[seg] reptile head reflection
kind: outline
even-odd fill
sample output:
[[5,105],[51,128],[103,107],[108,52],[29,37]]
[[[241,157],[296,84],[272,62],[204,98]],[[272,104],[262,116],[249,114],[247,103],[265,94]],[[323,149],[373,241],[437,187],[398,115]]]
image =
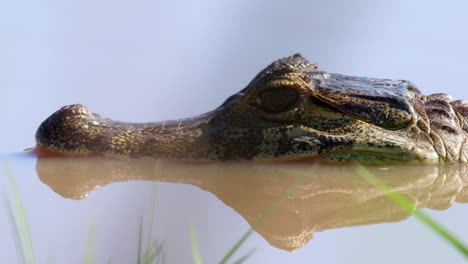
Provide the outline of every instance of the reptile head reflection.
[[[381,191],[375,188],[360,176],[352,165],[329,165],[313,166],[309,164],[291,163],[220,162],[199,164],[164,160],[130,159],[99,159],[87,157],[78,158],[39,158],[36,167],[39,178],[54,191],[64,197],[75,199],[83,199],[89,195],[105,195],[109,192],[91,193],[98,188],[112,188],[112,183],[133,180],[141,180],[141,186],[147,186],[149,181],[191,184],[211,193],[228,206],[234,209],[251,225],[255,225],[263,213],[270,211],[273,206],[273,211],[255,230],[275,247],[292,250],[302,247],[312,238],[315,232],[344,227],[401,221],[409,217],[411,213],[402,208],[391,200]],[[447,209],[456,201],[462,203],[468,203],[468,178],[467,167],[462,164],[448,165],[401,165],[383,168],[376,166],[367,166],[368,171],[382,182],[408,199],[417,208]],[[184,199],[185,187],[179,192],[171,192],[172,199]],[[293,187],[294,191],[290,192],[284,200],[285,194]]]
[[406,81],[354,77],[317,71],[317,66],[297,54],[274,62],[256,76],[247,87],[229,98],[215,110],[196,117],[163,122],[145,123],[130,123],[113,121],[93,113],[82,105],[73,105],[61,108],[42,123],[36,134],[37,149],[64,154],[97,153],[113,156],[208,160],[283,160],[314,159],[333,162],[357,161],[374,163],[383,162],[422,162],[426,163],[465,162],[466,134],[468,106],[464,101],[454,101],[445,94],[422,95],[415,86]]

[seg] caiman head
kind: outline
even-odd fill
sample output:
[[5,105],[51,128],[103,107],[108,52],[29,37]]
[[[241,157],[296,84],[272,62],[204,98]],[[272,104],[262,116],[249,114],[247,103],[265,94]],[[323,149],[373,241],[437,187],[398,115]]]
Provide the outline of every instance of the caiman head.
[[63,107],[43,122],[36,133],[37,149],[66,154],[93,153],[137,158],[141,157],[198,160],[310,160],[337,162],[355,161],[372,163],[401,162],[415,162],[432,163],[466,161],[466,136],[468,105],[463,101],[453,101],[446,94],[422,95],[416,87],[408,81],[354,77],[317,71],[317,65],[310,63],[300,54],[275,61],[259,73],[244,89],[230,97],[217,109],[197,117],[163,122],[147,123],[126,123],[103,118],[80,105]]

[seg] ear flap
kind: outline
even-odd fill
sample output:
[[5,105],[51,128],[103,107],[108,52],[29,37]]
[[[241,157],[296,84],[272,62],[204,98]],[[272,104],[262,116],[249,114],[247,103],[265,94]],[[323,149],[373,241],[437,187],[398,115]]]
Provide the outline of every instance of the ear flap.
[[343,113],[353,116],[364,121],[388,128],[400,128],[412,120],[412,116],[411,105],[406,97],[407,83],[396,80],[365,78],[348,76],[338,74],[318,73],[313,75],[316,82],[316,90],[313,95],[323,102],[336,108]]

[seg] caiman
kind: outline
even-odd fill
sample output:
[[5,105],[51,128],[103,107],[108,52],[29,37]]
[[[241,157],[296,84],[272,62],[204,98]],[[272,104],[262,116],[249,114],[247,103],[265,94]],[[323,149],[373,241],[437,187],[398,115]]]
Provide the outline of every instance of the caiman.
[[162,122],[140,123],[121,122],[101,117],[79,104],[62,107],[43,122],[36,132],[36,150],[41,152],[70,155],[93,153],[119,157],[194,160],[265,160],[270,161],[287,160],[343,162],[387,163],[391,162],[442,163],[467,162],[468,102],[454,99],[443,93],[424,95],[410,81],[356,77],[318,71],[318,65],[309,62],[300,54],[276,60],[260,72],[244,89],[228,98],[223,104],[214,110],[196,117]]

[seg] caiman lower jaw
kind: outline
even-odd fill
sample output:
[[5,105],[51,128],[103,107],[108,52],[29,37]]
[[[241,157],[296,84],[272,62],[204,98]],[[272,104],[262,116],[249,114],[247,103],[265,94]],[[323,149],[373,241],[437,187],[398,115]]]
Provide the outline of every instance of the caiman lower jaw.
[[429,144],[423,144],[426,146],[419,146],[413,142],[413,138],[400,137],[394,133],[383,130],[382,131],[389,134],[373,137],[360,137],[362,136],[353,137],[353,144],[349,149],[334,150],[324,154],[322,158],[333,163],[351,163],[356,162],[366,164],[432,164],[440,162],[439,157]]
[[409,154],[404,154],[396,155],[391,153],[381,152],[374,152],[371,150],[365,150],[361,151],[355,150],[357,151],[348,151],[332,153],[323,156],[323,160],[329,163],[351,163],[374,164],[378,165],[381,164],[403,164],[401,163],[410,164],[419,164],[422,162],[413,155]]
[[417,142],[407,135],[407,131],[391,131],[363,122],[358,121],[340,129],[339,133],[332,133],[318,130],[304,126],[289,126],[266,129],[263,133],[263,141],[260,146],[259,151],[254,160],[263,161],[292,161],[313,162],[338,163],[346,163],[357,162],[371,164],[396,163],[438,163],[439,159],[438,155],[428,143],[422,142]]
[[268,158],[257,158],[253,160],[257,162],[265,163],[282,162],[317,163],[320,164],[350,164],[355,163],[380,165],[385,164],[433,164],[440,162],[438,157],[419,156],[419,155],[412,153],[394,153],[376,150],[366,149],[359,150],[355,150],[337,151],[308,156],[299,156]]
[[434,160],[426,158],[422,158],[410,153],[394,153],[377,150],[365,149],[359,150],[354,150],[334,151],[308,156],[287,156],[264,158],[255,158],[254,161],[263,163],[284,162],[316,163],[323,164],[350,164],[354,163],[371,164],[415,164],[427,163],[428,164],[434,164]]

